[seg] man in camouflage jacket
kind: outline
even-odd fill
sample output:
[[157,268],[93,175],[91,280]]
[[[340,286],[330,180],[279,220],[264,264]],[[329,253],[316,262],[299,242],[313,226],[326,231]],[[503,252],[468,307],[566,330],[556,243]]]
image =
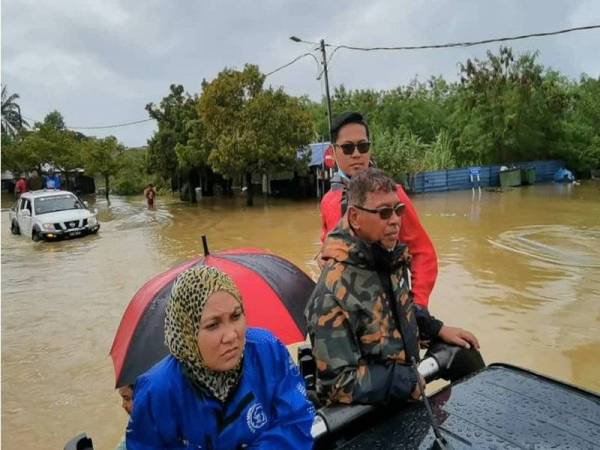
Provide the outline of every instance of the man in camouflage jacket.
[[469,331],[446,326],[423,309],[414,306],[409,284],[410,276],[409,271],[410,257],[405,245],[397,241],[403,207],[396,194],[396,184],[380,170],[370,168],[355,175],[349,184],[348,197],[349,208],[336,227],[328,236],[322,248],[322,255],[326,263],[305,312],[317,367],[317,392],[324,403],[355,403],[378,404],[396,400],[417,399],[423,382],[412,366],[413,361],[418,361],[420,344],[434,338],[464,347],[479,346],[476,338]]

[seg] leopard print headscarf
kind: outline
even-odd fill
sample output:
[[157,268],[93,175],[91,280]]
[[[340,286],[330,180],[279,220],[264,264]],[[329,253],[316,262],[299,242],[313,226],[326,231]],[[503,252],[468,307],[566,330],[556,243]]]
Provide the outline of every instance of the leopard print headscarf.
[[191,378],[193,383],[206,389],[220,401],[225,402],[231,390],[236,387],[241,377],[242,360],[231,370],[223,372],[214,371],[207,368],[198,348],[196,336],[200,328],[200,321],[204,307],[209,296],[216,292],[224,291],[232,295],[243,307],[239,291],[229,276],[212,267],[202,266],[189,269],[178,276],[172,288],[170,298],[166,306],[165,331],[165,342],[170,352],[184,367],[186,375]]

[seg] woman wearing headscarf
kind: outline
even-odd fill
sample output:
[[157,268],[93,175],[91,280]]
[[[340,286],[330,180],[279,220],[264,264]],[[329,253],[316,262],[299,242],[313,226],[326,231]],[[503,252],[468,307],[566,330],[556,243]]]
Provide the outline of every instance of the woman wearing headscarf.
[[126,442],[128,450],[145,449],[178,449],[191,448],[214,449],[303,449],[312,447],[311,427],[315,410],[307,399],[303,379],[285,347],[269,331],[246,327],[244,311],[239,292],[231,279],[217,269],[210,267],[195,267],[179,275],[173,287],[166,310],[165,340],[171,354],[137,379],[135,386],[133,412],[128,426]]

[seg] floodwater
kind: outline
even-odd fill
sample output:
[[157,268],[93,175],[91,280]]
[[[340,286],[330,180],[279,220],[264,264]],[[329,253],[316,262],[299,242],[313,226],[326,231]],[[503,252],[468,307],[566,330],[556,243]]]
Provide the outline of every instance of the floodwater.
[[[85,430],[92,437],[97,448],[112,449],[121,437],[127,420],[116,392],[109,350],[121,316],[130,298],[152,276],[201,253],[200,235],[207,234],[211,251],[242,246],[264,247],[292,261],[314,277],[318,270],[312,259],[319,249],[319,215],[316,201],[257,200],[255,208],[246,208],[242,199],[203,199],[199,205],[189,205],[170,198],[158,198],[157,210],[147,211],[142,198],[113,198],[110,206],[100,197],[96,203],[102,228],[97,236],[55,243],[33,243],[30,239],[10,234],[8,220],[9,197],[2,197],[2,449],[37,449],[60,448],[73,436]],[[600,391],[600,182],[586,182],[578,186],[548,185],[525,187],[502,193],[466,191],[416,196],[413,200],[438,252],[441,271],[429,305],[433,313],[447,323],[470,329],[479,337],[486,362],[509,362],[594,391]]]

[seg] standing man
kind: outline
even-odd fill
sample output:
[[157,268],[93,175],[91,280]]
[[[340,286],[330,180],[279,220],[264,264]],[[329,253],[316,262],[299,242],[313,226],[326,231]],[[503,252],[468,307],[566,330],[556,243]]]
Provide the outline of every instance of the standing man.
[[34,169],[32,174],[29,179],[29,189],[32,191],[39,190],[43,188],[43,181],[39,174],[38,170]]
[[22,174],[17,181],[15,185],[15,189],[14,190],[15,194],[15,198],[18,199],[21,195],[22,194],[28,190],[27,186],[27,182]]
[[156,196],[156,191],[153,185],[153,184],[150,183],[144,192],[144,195],[147,201],[147,205],[149,209],[153,208],[154,204],[154,200]]
[[420,398],[423,381],[414,367],[419,360],[420,343],[436,340],[466,348],[479,348],[479,343],[473,334],[463,329],[448,326],[429,315],[427,309],[414,305],[408,279],[410,256],[406,245],[398,241],[399,230],[403,224],[406,206],[398,200],[396,182],[379,170],[371,168],[354,175],[348,186],[348,210],[335,228],[327,237],[322,250],[325,266],[304,311],[317,369],[317,394],[326,404],[343,403],[383,404]]
[[[371,146],[369,138],[369,129],[361,114],[356,112],[347,112],[335,118],[332,124],[332,134],[334,153],[339,172],[331,179],[331,190],[322,198],[320,206],[322,228],[321,243],[325,240],[327,233],[333,230],[347,209],[347,185],[354,174],[369,167]],[[396,192],[399,202],[405,205],[405,211],[397,239],[407,245],[412,257],[412,287],[415,303],[424,307],[428,306],[429,297],[434,286],[437,275],[438,269],[436,252],[428,235],[421,224],[417,214],[410,200],[401,186],[396,184]]]

